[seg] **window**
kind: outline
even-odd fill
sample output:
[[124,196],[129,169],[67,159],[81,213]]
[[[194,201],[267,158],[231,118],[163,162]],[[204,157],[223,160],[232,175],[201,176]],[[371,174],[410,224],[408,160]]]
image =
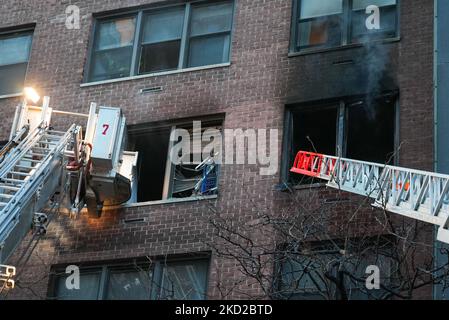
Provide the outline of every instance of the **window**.
[[123,16],[103,18],[97,20],[88,74],[86,81],[91,82],[180,69],[225,63],[229,61],[234,1],[211,2],[195,2],[163,8],[139,11]]
[[[358,160],[392,164],[394,157],[396,130],[396,100],[390,94],[376,98],[367,97],[360,99],[349,99],[326,104],[305,105],[291,108],[288,112],[289,118],[286,128],[287,147],[289,151],[284,154],[289,154],[287,168],[290,168],[298,151],[307,151],[349,158]],[[289,179],[293,184],[304,183],[311,183],[311,179],[292,174]]]
[[[203,134],[208,130],[221,131],[221,120],[207,120],[202,122],[199,129],[201,145],[198,151],[194,150],[193,143],[194,139],[193,128],[194,124],[190,122],[181,122],[172,126],[140,125],[129,128],[129,148],[139,152],[138,177],[138,189],[137,202],[145,202],[172,199],[188,198],[198,196],[217,195],[218,188],[219,164],[215,164],[212,160],[207,163],[202,163],[208,159],[203,152],[209,143],[217,143],[217,149],[221,144],[221,140],[215,139],[210,140]],[[171,135],[178,129],[184,130],[189,137],[190,149],[183,151],[181,163],[175,164],[171,161],[170,152],[182,139],[171,141]],[[214,150],[210,152],[211,157],[222,150]]]
[[112,21],[106,21],[98,23],[97,37],[98,41],[96,42],[93,50],[91,76],[89,77],[95,81],[128,76],[130,72],[135,30],[135,25],[136,21],[135,17],[130,17],[126,18],[122,18]]
[[209,266],[208,260],[201,258],[190,260],[169,261],[155,260],[152,264],[140,262],[110,264],[93,266],[80,269],[80,290],[71,290],[67,288],[66,283],[67,275],[64,268],[54,268],[51,283],[50,298],[61,300],[178,300],[202,300],[206,298],[208,270]]
[[[310,49],[330,48],[350,44],[397,37],[398,21],[398,8],[396,0],[325,0],[321,1],[309,0],[295,0],[294,4],[292,42],[292,46],[291,51],[295,52]],[[367,28],[366,21],[373,13],[366,13],[367,7],[373,4],[379,8],[380,28]]]
[[25,30],[11,33],[0,34],[0,96],[21,93],[23,89],[31,48],[33,30]]
[[[386,292],[382,288],[377,290],[366,290],[365,281],[368,275],[366,271],[368,266],[373,265],[379,267],[381,283],[387,287],[393,284],[393,275],[396,271],[392,251],[393,242],[386,240],[372,240],[366,239],[360,242],[353,238],[346,245],[348,254],[344,257],[338,247],[327,242],[322,243],[303,244],[309,246],[305,251],[285,249],[279,257],[277,265],[277,287],[275,296],[281,299],[294,300],[315,300],[338,299],[342,296],[337,287],[336,281],[342,281],[344,285],[344,291],[349,300],[357,300],[380,299]],[[338,245],[344,245],[337,240]]]

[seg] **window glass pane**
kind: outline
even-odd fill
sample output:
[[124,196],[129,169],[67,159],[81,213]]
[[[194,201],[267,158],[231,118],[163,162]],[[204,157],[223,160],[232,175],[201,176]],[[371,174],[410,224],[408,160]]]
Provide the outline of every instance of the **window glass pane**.
[[31,35],[22,35],[16,37],[0,38],[0,65],[7,65],[21,63],[28,61],[30,52],[32,37]]
[[4,66],[0,66],[0,95],[14,94],[22,92],[25,78],[27,69],[27,63],[20,63],[22,64],[8,65]]
[[170,300],[201,300],[205,299],[208,266],[208,262],[196,262],[174,264],[170,264],[164,267],[161,288],[160,298]]
[[302,0],[300,8],[300,19],[305,19],[319,17],[328,15],[341,14],[343,10],[343,0],[319,0],[321,1],[313,0]]
[[193,7],[192,13],[191,24],[191,36],[194,36],[207,34],[227,31],[231,31],[233,5],[230,3],[223,3],[225,4],[211,5],[205,6]]
[[80,274],[80,290],[71,290],[67,289],[65,282],[67,278],[66,274],[58,279],[57,288],[57,298],[63,300],[97,300],[98,298],[99,287],[100,279],[100,273],[93,273],[89,274]]
[[98,38],[95,46],[97,50],[103,50],[128,46],[132,46],[134,41],[136,19],[134,17],[130,18],[124,18],[100,23],[98,27]]
[[230,36],[228,35],[218,35],[216,36],[211,36],[195,38],[191,39],[190,44],[190,48],[188,66],[193,67],[229,62]]
[[[380,283],[388,287],[391,283],[391,272],[393,264],[393,259],[391,258],[391,253],[385,252],[388,254],[383,256],[382,251],[386,250],[374,246],[373,247],[364,251],[364,253],[356,254],[354,258],[345,261],[345,270],[357,278],[362,279],[366,279],[366,271],[368,266],[373,265],[379,267],[380,273]],[[378,289],[370,290],[366,289],[365,281],[357,281],[349,277],[345,277],[345,287],[347,287],[349,299],[354,300],[361,300],[378,299],[386,293],[383,289]]]
[[152,277],[152,273],[144,270],[138,271],[136,270],[122,271],[115,270],[110,272],[109,283],[108,281],[107,299],[112,300],[150,300],[150,293]]
[[142,43],[154,43],[178,39],[182,38],[182,34],[184,19],[184,7],[173,10],[149,14],[146,16],[144,24],[143,38]]
[[387,7],[380,7],[380,29],[368,29],[366,26],[366,22],[367,16],[364,10],[360,11],[354,11],[352,15],[352,26],[351,30],[352,34],[352,42],[362,42],[375,39],[380,39],[392,37],[396,37],[397,15],[396,6],[391,6]]
[[395,124],[395,106],[393,100],[383,99],[381,100],[370,101],[356,104],[348,107],[347,134],[347,150],[346,155],[349,158],[380,163],[386,163],[392,157],[394,150]]
[[176,41],[172,41],[146,45],[142,46],[142,49],[140,65],[140,69],[139,73],[144,73],[178,69],[181,40]]
[[387,6],[392,5],[396,5],[396,0],[353,0],[353,10],[366,10],[367,7],[371,5],[375,5],[379,7]]
[[288,294],[302,293],[303,294],[311,294],[310,298],[318,299],[320,291],[325,291],[327,286],[322,275],[324,268],[320,268],[320,265],[305,257],[298,256],[294,259],[288,259],[282,266],[282,272],[281,291]]
[[299,47],[303,48],[315,46],[337,46],[341,44],[341,30],[340,21],[339,17],[332,17],[318,18],[302,22],[299,23],[299,28],[298,32],[299,40]]
[[92,59],[92,68],[90,80],[93,81],[99,81],[108,79],[125,77],[130,75],[130,68],[132,56],[132,47],[126,47],[122,48],[114,49],[110,50],[102,51],[95,53]]

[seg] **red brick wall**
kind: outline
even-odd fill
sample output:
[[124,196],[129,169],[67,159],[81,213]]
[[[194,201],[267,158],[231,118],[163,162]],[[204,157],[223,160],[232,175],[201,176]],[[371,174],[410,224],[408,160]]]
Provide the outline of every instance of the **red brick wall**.
[[[285,104],[336,96],[332,88],[344,81],[347,72],[334,62],[361,56],[362,48],[345,49],[288,58],[290,36],[291,0],[238,0],[232,41],[231,66],[214,69],[145,78],[81,88],[93,20],[92,14],[115,9],[160,2],[151,0],[126,0],[70,1],[81,8],[81,30],[69,30],[65,28],[65,11],[68,1],[44,0],[3,0],[0,4],[0,28],[32,23],[36,24],[26,84],[34,86],[52,98],[52,108],[87,113],[90,102],[122,107],[130,125],[140,123],[219,113],[226,113],[224,128],[279,128],[281,138]],[[106,213],[100,221],[93,221],[81,216],[76,222],[61,216],[53,222],[48,233],[40,242],[22,274],[22,286],[9,295],[14,298],[44,298],[47,290],[49,269],[52,264],[183,253],[208,250],[205,241],[211,234],[210,226],[203,222],[210,213],[210,205],[220,212],[238,220],[253,214],[258,210],[276,211],[286,205],[287,197],[273,189],[280,181],[279,175],[271,177],[259,177],[257,166],[236,165],[223,167],[220,183],[220,194],[217,200],[200,202],[147,206]],[[403,144],[400,154],[401,165],[424,169],[433,169],[433,101],[432,78],[433,38],[433,0],[409,0],[401,2],[401,40],[388,44],[395,77],[400,93],[400,139]],[[210,272],[209,297],[220,297],[216,286],[217,279],[239,280],[240,274],[234,263],[213,258]],[[8,136],[15,106],[20,102],[20,98],[0,99],[0,141]],[[160,93],[143,95],[138,92],[141,88],[161,86],[165,89]],[[246,293],[261,293],[256,287],[244,282],[239,288]],[[126,224],[122,220],[126,218],[136,217],[145,219],[144,223]],[[343,87],[339,93],[344,96],[353,89]],[[236,293],[230,297],[238,298],[244,296]]]

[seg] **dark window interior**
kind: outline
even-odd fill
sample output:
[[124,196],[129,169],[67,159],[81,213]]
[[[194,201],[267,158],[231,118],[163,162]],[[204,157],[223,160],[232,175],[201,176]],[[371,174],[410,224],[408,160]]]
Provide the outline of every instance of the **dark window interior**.
[[167,159],[169,144],[170,130],[169,129],[142,134],[131,134],[129,139],[134,151],[139,151],[139,164],[138,193],[137,202],[143,202],[160,200],[162,199]]
[[347,130],[346,157],[353,159],[361,160],[379,163],[391,163],[393,158],[395,130],[395,102],[390,99],[382,99],[368,102],[364,100],[361,104],[356,104],[347,108]]
[[294,112],[293,117],[294,126],[293,131],[293,141],[294,150],[298,150],[316,152],[331,155],[336,155],[337,116],[338,115],[336,106],[322,109],[318,108],[305,110],[304,111]]
[[[292,165],[298,151],[307,151],[331,155],[336,155],[338,109],[335,105],[323,108],[308,108],[304,110],[296,111],[292,113],[293,125],[292,154],[289,160]],[[290,174],[292,183],[297,184],[308,184],[313,183],[313,178],[295,174]]]
[[[321,105],[298,107],[291,110],[292,128],[291,132],[287,133],[291,138],[291,152],[289,158],[288,169],[293,164],[296,154],[300,151],[306,151],[335,156],[339,154],[347,158],[372,162],[394,164],[395,136],[396,110],[396,99],[387,95],[379,98],[367,97],[355,100],[342,101],[333,105]],[[289,181],[294,184],[307,184],[320,181],[300,175],[289,173]],[[340,107],[345,116],[340,118],[339,113]]]
[[[138,181],[137,202],[142,202],[155,201],[173,198],[187,198],[195,196],[199,194],[204,196],[217,194],[218,188],[219,164],[208,163],[202,164],[204,160],[202,152],[213,140],[201,142],[201,153],[195,156],[193,153],[183,155],[183,163],[176,165],[169,163],[172,167],[167,168],[167,163],[169,152],[170,142],[171,126],[164,126],[163,128],[134,131],[130,130],[129,135],[129,142],[128,149],[139,152],[138,163]],[[202,133],[209,129],[221,130],[221,120],[202,121]],[[191,122],[186,122],[190,124],[183,126],[176,126],[177,129],[183,129],[189,131],[189,136],[193,138],[192,126]],[[190,142],[191,152],[194,152],[192,142]]]
[[171,41],[153,44],[143,45],[142,50],[140,64],[140,73],[147,73],[160,71],[173,70],[178,68],[181,41],[176,39],[175,41]]

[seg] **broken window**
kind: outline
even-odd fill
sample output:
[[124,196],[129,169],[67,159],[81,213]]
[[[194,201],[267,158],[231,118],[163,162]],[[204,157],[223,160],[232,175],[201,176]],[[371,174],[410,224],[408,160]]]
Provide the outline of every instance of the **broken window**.
[[21,93],[23,89],[30,53],[33,34],[32,30],[26,30],[24,31],[3,34],[0,32],[0,96]]
[[173,299],[180,300],[202,300],[206,298],[207,284],[207,279],[209,264],[208,260],[204,258],[196,258],[192,260],[167,261],[154,259],[152,263],[142,262],[122,263],[92,266],[80,269],[80,290],[71,290],[67,288],[66,281],[70,274],[66,274],[64,269],[54,268],[50,283],[49,298],[60,300],[169,300]]
[[180,69],[224,63],[229,62],[234,2],[229,0],[217,2],[195,2],[139,11],[125,16],[123,14],[116,17],[99,18],[96,23],[93,44],[91,51],[91,57],[88,62],[88,74],[85,80],[91,82]]
[[[184,125],[177,125],[155,129],[149,128],[134,130],[131,127],[129,140],[130,148],[139,152],[138,177],[138,202],[143,202],[200,196],[216,195],[218,191],[218,185],[219,165],[214,162],[214,158],[220,150],[214,150],[206,155],[203,151],[210,142],[221,144],[221,141],[209,140],[204,133],[208,130],[215,130],[220,133],[221,127],[221,122],[201,122],[202,130],[194,135],[192,123]],[[171,157],[171,151],[177,144],[182,142],[182,138],[172,142],[170,136],[178,129],[183,130],[188,136],[190,140],[188,141],[189,149],[181,149],[185,153],[177,156],[182,160],[176,164]],[[194,145],[194,141],[200,141],[199,146]]]
[[[396,129],[396,99],[389,95],[376,98],[368,97],[357,99],[338,101],[334,104],[293,107],[290,111],[290,123],[287,127],[286,136],[289,142],[288,163],[287,168],[290,169],[296,155],[300,151],[308,151],[323,154],[346,157],[352,159],[379,163],[394,164],[394,157]],[[293,184],[310,184],[314,179],[295,174],[289,174],[289,181]]]
[[[376,0],[372,1],[364,0],[327,0],[323,1],[307,0],[295,0],[293,16],[292,46],[291,51],[298,51],[312,49],[336,47],[352,43],[356,43],[379,39],[394,38],[397,36],[398,17],[397,0]],[[378,14],[370,9],[367,13],[367,8],[372,5],[379,9],[379,15],[380,22],[379,27],[373,23],[378,20],[373,20],[373,14]],[[367,27],[367,20],[373,27]]]

